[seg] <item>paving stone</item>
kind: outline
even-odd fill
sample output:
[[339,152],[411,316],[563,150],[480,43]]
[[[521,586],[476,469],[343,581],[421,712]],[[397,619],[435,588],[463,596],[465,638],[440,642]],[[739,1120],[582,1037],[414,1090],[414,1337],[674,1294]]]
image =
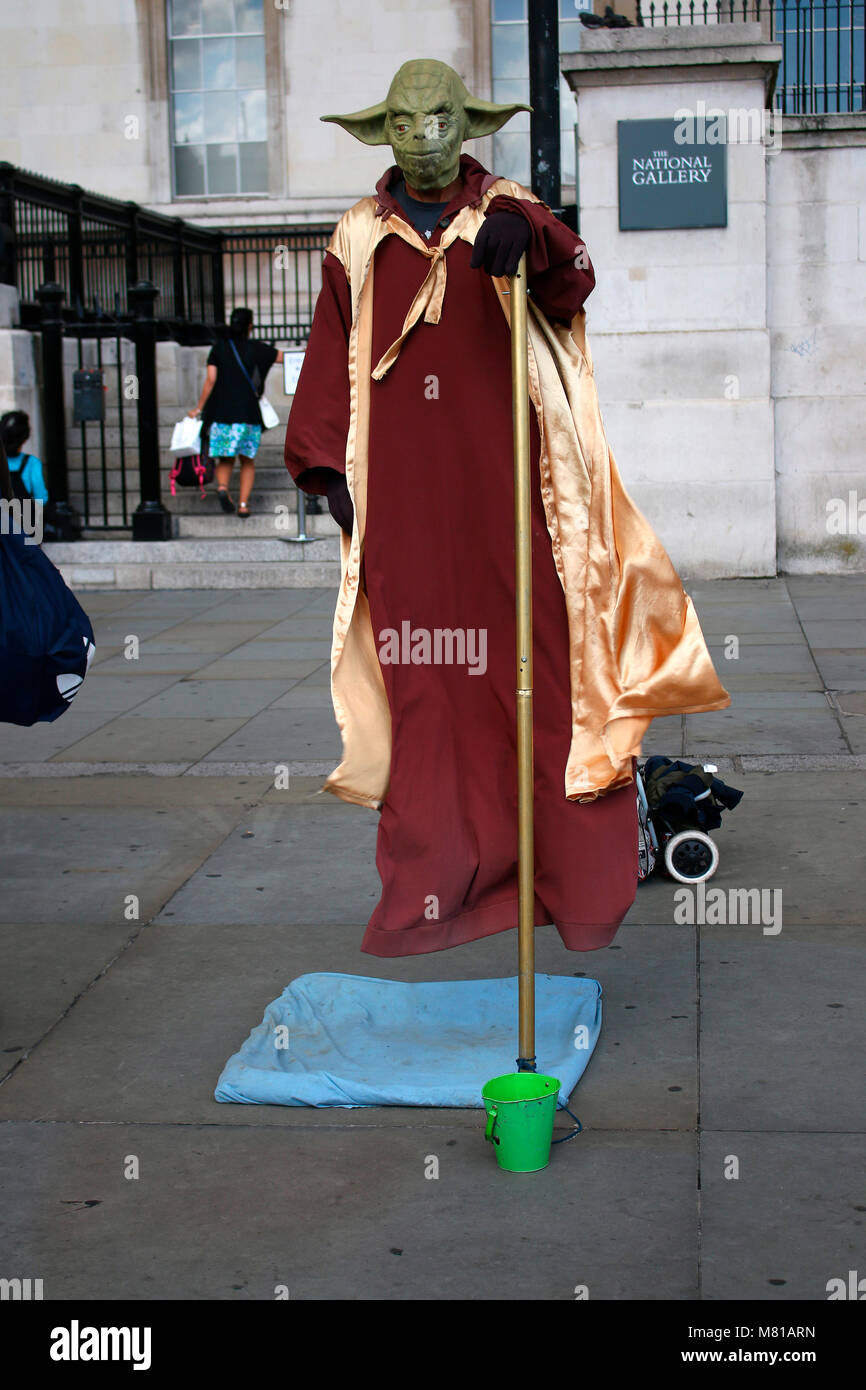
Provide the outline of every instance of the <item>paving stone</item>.
[[[414,1112],[405,1127],[381,1133],[350,1128],[234,1131],[165,1126],[6,1126],[0,1134],[4,1165],[10,1176],[5,1235],[23,1270],[38,1270],[48,1300],[130,1299],[274,1301],[277,1286],[286,1286],[291,1300],[534,1300],[574,1302],[576,1287],[585,1285],[590,1299],[693,1299],[696,1295],[694,1170],[693,1139],[682,1135],[584,1135],[557,1150],[548,1168],[528,1178],[498,1170],[477,1115],[472,1132],[452,1131],[447,1121],[420,1123]],[[126,1180],[129,1154],[139,1159],[139,1179]],[[431,1155],[438,1160],[438,1180],[427,1180]]]
[[785,673],[810,673],[815,667],[808,648],[804,643],[751,645],[746,643],[740,644],[739,655],[735,662],[726,660],[722,643],[708,641],[707,646],[720,679],[725,686],[725,676],[730,668],[735,668],[736,672]]
[[204,644],[200,650],[228,650],[253,639],[260,633],[267,630],[270,624],[267,618],[230,620],[209,615],[192,617],[183,622],[176,621],[162,632],[163,638],[168,641],[200,642]]
[[[158,643],[159,647],[169,649],[156,651],[146,643],[141,646],[138,660],[134,663],[138,673],[146,675],[170,675],[180,678],[197,670],[213,661],[213,653],[209,651],[199,652],[183,643],[170,644]],[[100,675],[127,675],[133,663],[118,652],[108,655],[98,667]]]
[[311,674],[298,681],[294,689],[319,689],[330,690],[331,673],[330,662],[322,662]]
[[803,628],[807,642],[822,649],[833,648],[840,650],[859,649],[863,660],[866,666],[866,621],[861,615],[860,620],[822,618],[818,620],[803,618]]
[[287,680],[224,680],[217,683],[199,677],[195,679],[188,679],[175,683],[168,689],[143,702],[130,712],[130,716],[140,719],[213,716],[232,717],[249,716],[263,709],[286,690]]
[[642,742],[642,756],[648,756],[656,753],[672,757],[680,757],[683,748],[684,722],[682,715],[667,716],[653,720],[649,726]]
[[322,603],[333,612],[336,596],[336,589],[323,589],[314,586],[298,590],[286,589],[227,592],[218,602],[218,617],[233,621],[268,619],[278,622],[295,615],[314,615],[322,611]]
[[823,709],[807,710],[786,709],[781,719],[772,708],[729,709],[686,716],[685,745],[692,750],[711,752],[734,749],[739,753],[811,753],[823,751],[837,753],[847,751],[838,720],[825,701]]
[[127,711],[151,698],[174,684],[174,677],[170,675],[157,676],[140,673],[132,669],[135,663],[128,663],[130,674],[122,676],[115,676],[95,669],[90,672],[76,697],[75,708],[108,713],[119,711]]
[[[59,922],[5,922],[0,925],[0,975],[3,981],[3,1006],[0,1012],[0,1080],[14,1068],[74,1003],[76,999],[123,948],[138,928],[136,924],[123,921],[121,913],[117,913],[115,921],[102,924]],[[9,907],[4,906],[4,917],[8,915]]]
[[741,636],[744,641],[747,636],[764,633],[783,637],[787,635],[789,641],[801,637],[801,627],[793,605],[775,603],[771,604],[701,605],[698,610],[701,625],[705,638],[711,636],[720,639],[730,633]]
[[249,657],[239,659],[233,654],[201,668],[196,675],[203,681],[244,683],[248,681],[254,681],[269,685],[279,682],[284,693],[288,686],[317,671],[322,663],[322,658],[294,659],[290,656],[277,660],[262,660]]
[[826,711],[831,708],[823,691],[815,691],[796,689],[770,690],[755,689],[731,691],[732,699],[730,710],[735,714],[745,710],[760,710],[772,712],[782,710],[819,710]]
[[318,662],[330,658],[331,648],[330,636],[316,640],[299,638],[272,640],[271,629],[265,635],[268,640],[260,639],[246,643],[232,650],[230,660],[238,662],[250,660],[251,662],[274,661],[283,663],[314,659]]
[[759,927],[703,927],[701,931],[701,1107],[703,1124],[709,1129],[864,1132],[862,1061],[866,1032],[862,1002],[866,981],[866,946],[862,920],[855,925],[813,924],[810,929],[784,922],[780,934],[764,936]]
[[205,757],[218,761],[272,760],[280,763],[306,759],[340,758],[341,742],[332,711],[327,708],[306,709],[298,707],[266,709],[246,721],[221,742],[211,748]]
[[[173,629],[177,621],[176,617],[153,615],[144,613],[134,614],[120,612],[96,618],[93,622],[95,643],[98,649],[110,644],[123,644],[130,633],[142,639]],[[87,602],[81,606],[87,607]]]
[[[830,1279],[842,1278],[847,1286],[849,1269],[863,1270],[864,1209],[863,1172],[866,1165],[866,1137],[862,1134],[773,1134],[710,1130],[703,1134],[701,1144],[702,1297],[707,1301],[732,1300],[825,1302]],[[809,1324],[809,1315],[786,1318],[786,1324]],[[738,1159],[739,1177],[725,1177],[733,1168],[731,1157]],[[809,1342],[791,1343],[790,1350],[808,1348]],[[766,1325],[779,1325],[768,1313]]]
[[793,601],[797,614],[804,626],[826,619],[834,621],[845,620],[863,621],[863,614],[866,609],[866,596],[862,588],[858,588],[856,594],[846,595],[844,589],[840,592],[838,588],[827,592],[822,596],[809,597],[795,596]]
[[730,669],[733,663],[729,663],[720,676],[724,688],[733,696],[735,692],[766,692],[770,694],[798,691],[821,692],[824,688],[824,683],[816,668],[806,672],[748,672]]
[[[251,811],[245,823],[221,845],[212,863],[207,865],[165,909],[176,923],[238,925],[254,920],[260,925],[355,923],[368,920],[381,893],[381,886],[374,862],[379,819],[375,811],[343,803],[310,790],[298,801],[276,791],[266,804]],[[342,865],[339,875],[332,871],[336,862]]]
[[856,647],[833,648],[819,647],[811,650],[818,669],[828,687],[850,686],[853,681],[866,682],[866,651]]
[[328,709],[333,715],[330,688],[321,682],[315,685],[310,685],[304,681],[293,685],[291,689],[274,702],[270,708],[277,709],[303,708],[308,709]]
[[268,641],[299,640],[318,639],[330,642],[334,615],[311,615],[303,612],[270,627],[264,635]]
[[[266,1125],[327,1127],[344,1122],[356,1127],[398,1127],[407,1122],[406,1108],[388,1107],[339,1112],[292,1107],[219,1104],[212,1097],[222,1067],[261,1020],[265,1008],[294,978],[322,969],[403,980],[499,978],[516,974],[516,932],[508,931],[436,956],[384,961],[360,953],[363,925],[261,925],[247,920],[231,924],[189,924],[178,897],[178,917],[148,926],[0,1091],[0,1118],[83,1119],[89,1122],[161,1121],[261,1127]],[[537,968],[541,973],[573,974],[578,970],[601,981],[605,992],[603,1033],[587,1073],[572,1096],[572,1108],[588,1128],[614,1130],[671,1129],[694,1131],[696,1115],[696,1065],[695,952],[683,929],[623,929],[622,940],[604,952],[567,953],[553,927],[539,929]],[[458,1128],[476,1128],[477,1116],[471,1111],[436,1112]],[[74,1070],[63,1064],[64,1056],[77,1059]]]
[[[864,839],[863,648],[866,576],[805,576],[689,584],[722,683],[734,698],[729,710],[653,721],[643,749],[713,763],[746,796],[716,833],[721,866],[706,891],[721,889],[726,910],[781,888],[782,932],[760,918],[718,927],[675,921],[683,889],[660,876],[643,885],[610,949],[568,953],[552,926],[536,931],[537,970],[599,978],[604,988],[602,1037],[572,1102],[586,1129],[529,1182],[497,1171],[475,1111],[337,1110],[217,1105],[212,1092],[222,1067],[291,978],[321,968],[404,980],[509,977],[516,972],[516,931],[432,955],[385,961],[360,953],[360,938],[381,889],[374,864],[378,815],[319,793],[340,752],[328,685],[335,588],[100,592],[86,595],[101,641],[95,665],[73,709],[51,725],[0,728],[0,851],[3,855],[0,1041],[0,1140],[7,1152],[6,1240],[46,1281],[46,1297],[272,1297],[279,1281],[297,1298],[568,1298],[585,1282],[592,1298],[826,1299],[826,1280],[861,1267],[862,1075],[866,911],[858,872]],[[122,1178],[127,1153],[143,1154],[140,1184]],[[122,637],[143,634],[140,662],[124,660]],[[140,896],[139,920],[127,923],[122,907],[129,892]],[[725,1154],[742,1158],[737,1182],[721,1176]],[[273,785],[277,762],[291,767],[288,790]],[[724,659],[726,634],[740,636],[739,659]],[[428,1154],[440,1157],[439,1181],[423,1178]],[[194,701],[195,717],[152,717]],[[704,1131],[699,1191],[696,1148],[699,1107]],[[236,717],[200,717],[203,705]]]
[[92,734],[113,719],[110,711],[75,704],[55,721],[37,723],[31,726],[19,726],[8,724],[0,724],[0,758],[4,761],[32,761],[49,759],[63,750],[78,743],[86,736]]
[[[194,815],[171,809],[157,819],[147,808],[89,807],[80,805],[55,810],[49,821],[39,808],[5,807],[0,811],[0,844],[4,863],[3,921],[19,923],[61,922],[129,926],[129,894],[139,897],[137,921],[147,921],[194,872],[211,850],[215,851],[238,820],[238,808],[203,805]],[[44,834],[48,822],[53,826],[53,836]],[[38,864],[33,855],[38,845]]]
[[713,623],[705,622],[702,627],[704,638],[711,650],[719,649],[719,654],[713,659],[723,664],[724,669],[730,668],[736,659],[728,656],[725,651],[725,646],[733,635],[741,647],[746,646],[760,647],[791,645],[800,634],[799,627],[796,623],[790,628],[773,630],[766,626],[750,630],[735,619],[728,622]]
[[245,723],[243,716],[216,718],[212,717],[138,718],[130,715],[116,719],[53,756],[58,759],[113,762],[125,760],[134,761],[188,761],[201,756],[220,744]]
[[846,741],[854,753],[866,753],[866,718],[862,715],[844,716],[840,718]]

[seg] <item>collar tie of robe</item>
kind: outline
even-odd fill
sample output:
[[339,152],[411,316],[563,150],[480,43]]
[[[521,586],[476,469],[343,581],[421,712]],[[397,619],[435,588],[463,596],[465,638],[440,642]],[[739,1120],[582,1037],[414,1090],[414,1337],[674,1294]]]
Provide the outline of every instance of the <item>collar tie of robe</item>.
[[383,379],[397,358],[405,340],[422,315],[426,323],[439,324],[447,279],[445,256],[446,247],[440,246],[433,248],[419,248],[431,263],[428,273],[413,300],[406,315],[400,335],[384,354],[372,373],[372,378],[377,381]]

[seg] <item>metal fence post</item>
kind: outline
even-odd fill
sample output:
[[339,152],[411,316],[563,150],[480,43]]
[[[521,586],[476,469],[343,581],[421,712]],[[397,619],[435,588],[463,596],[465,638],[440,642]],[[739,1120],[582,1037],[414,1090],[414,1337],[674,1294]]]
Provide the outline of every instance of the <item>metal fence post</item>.
[[[307,501],[304,491],[296,486],[297,504],[297,534],[286,538],[289,542],[298,543],[313,542],[318,537],[307,534],[306,529]],[[317,514],[315,507],[311,506],[311,513]]]
[[128,286],[137,282],[139,277],[138,262],[138,221],[139,207],[134,201],[128,201],[126,206],[128,211],[128,224],[125,237],[125,252],[126,282]]
[[224,234],[220,233],[220,242],[219,249],[212,253],[211,262],[212,294],[212,307],[213,321],[220,324],[225,323],[224,251]]
[[[184,273],[184,224],[182,218],[175,218],[175,236],[173,248],[173,289],[174,301],[172,317],[181,320],[186,317],[187,309],[185,298]],[[202,318],[204,313],[202,309]]]
[[41,306],[42,364],[43,442],[49,499],[45,507],[45,522],[52,527],[52,539],[63,541],[80,539],[81,518],[69,503],[63,368],[63,327],[62,308],[65,292],[58,282],[45,282],[36,291],[36,296]]
[[156,367],[156,323],[154,317],[154,304],[159,292],[151,281],[141,280],[129,288],[129,301],[134,315],[133,328],[136,355],[140,499],[132,519],[132,537],[134,541],[168,540],[171,534],[171,516],[162,503],[160,491],[160,467]]
[[72,204],[68,218],[68,244],[70,300],[76,317],[83,318],[86,301],[86,283],[83,246],[83,225],[82,206],[84,191],[78,184],[72,184],[71,188]]
[[14,181],[14,167],[3,161],[0,165],[0,283],[16,286],[17,282]]

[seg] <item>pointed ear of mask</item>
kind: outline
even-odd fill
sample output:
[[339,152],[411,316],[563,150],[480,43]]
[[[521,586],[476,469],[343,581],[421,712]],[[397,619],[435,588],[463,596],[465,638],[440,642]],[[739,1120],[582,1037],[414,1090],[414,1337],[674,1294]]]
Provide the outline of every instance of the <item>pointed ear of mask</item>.
[[383,145],[389,143],[385,134],[386,114],[386,102],[381,103],[361,111],[344,115],[326,115],[319,118],[324,122],[338,124],[356,138],[368,145]]
[[495,133],[510,119],[520,111],[531,112],[532,108],[528,105],[519,103],[501,104],[486,101],[469,95],[464,103],[467,121],[465,139],[478,138]]

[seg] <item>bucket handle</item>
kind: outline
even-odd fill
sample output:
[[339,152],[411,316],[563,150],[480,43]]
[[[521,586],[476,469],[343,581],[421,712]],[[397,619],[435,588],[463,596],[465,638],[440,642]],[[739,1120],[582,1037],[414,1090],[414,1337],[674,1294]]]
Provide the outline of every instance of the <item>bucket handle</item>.
[[553,1145],[569,1141],[582,1132],[582,1124],[577,1116],[569,1109],[566,1104],[561,1107],[575,1122],[575,1128],[568,1133],[556,1139],[551,1140]]
[[488,1112],[485,1133],[485,1140],[493,1142],[493,1134],[496,1120],[499,1112],[495,1106],[492,1106]]

